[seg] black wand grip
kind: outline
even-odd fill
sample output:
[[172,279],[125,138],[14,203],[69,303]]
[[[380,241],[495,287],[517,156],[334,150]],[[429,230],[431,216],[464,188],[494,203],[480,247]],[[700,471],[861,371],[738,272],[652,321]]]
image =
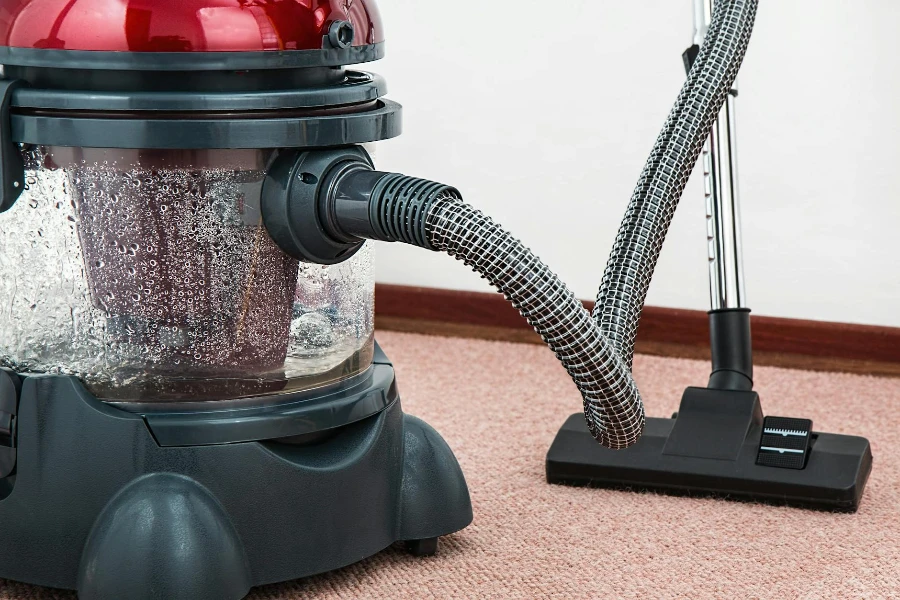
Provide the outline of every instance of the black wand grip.
[[712,389],[747,391],[752,390],[753,382],[753,370],[752,347],[749,309],[741,308],[709,311],[712,371],[708,386]]

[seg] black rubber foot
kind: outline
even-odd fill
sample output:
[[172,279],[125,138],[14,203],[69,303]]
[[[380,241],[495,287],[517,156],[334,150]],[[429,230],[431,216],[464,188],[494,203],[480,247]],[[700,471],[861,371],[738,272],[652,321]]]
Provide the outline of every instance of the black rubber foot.
[[421,557],[434,556],[437,552],[438,548],[439,538],[435,537],[418,540],[412,540],[405,542],[407,551],[414,556]]
[[818,509],[852,512],[857,510],[873,464],[869,441],[860,437],[813,432],[807,436],[809,443],[805,465],[801,468],[781,468],[760,463],[761,443],[772,436],[763,437],[764,424],[758,397],[755,393],[688,388],[676,419],[649,418],[643,436],[633,447],[616,451],[601,447],[589,433],[582,414],[572,415],[559,432],[548,453],[546,466],[548,483],[652,491],[676,495],[725,497],[730,499],[759,501]]

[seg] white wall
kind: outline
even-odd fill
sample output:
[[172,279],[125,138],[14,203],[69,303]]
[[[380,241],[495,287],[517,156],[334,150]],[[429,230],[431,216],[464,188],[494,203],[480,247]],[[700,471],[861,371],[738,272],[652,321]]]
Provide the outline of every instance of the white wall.
[[[680,55],[692,38],[691,0],[572,0],[564,3],[533,0],[380,0],[387,36],[387,59],[366,67],[387,76],[391,97],[404,105],[405,135],[378,146],[379,167],[448,182],[528,244],[583,298],[594,297],[620,219],[650,148],[684,79]],[[761,3],[753,40],[741,74],[738,110],[745,263],[749,304],[757,314],[900,326],[900,200],[900,3],[893,0],[778,0]],[[648,299],[648,304],[706,310],[709,305],[703,198],[696,170],[670,231]],[[490,289],[474,273],[448,257],[398,245],[379,245],[377,279],[382,282],[476,290]]]

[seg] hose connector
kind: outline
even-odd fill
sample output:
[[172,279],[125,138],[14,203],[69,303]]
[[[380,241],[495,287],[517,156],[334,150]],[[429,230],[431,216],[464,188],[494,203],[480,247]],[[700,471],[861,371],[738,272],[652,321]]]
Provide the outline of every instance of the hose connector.
[[282,151],[270,165],[262,188],[260,208],[264,224],[270,236],[285,253],[305,262],[328,265],[338,263],[350,258],[362,247],[364,240],[351,237],[339,237],[330,234],[323,225],[325,218],[321,212],[319,198],[328,193],[335,173],[354,168],[372,170],[372,163],[368,155],[360,146],[324,151]]
[[308,262],[336,262],[349,255],[367,239],[401,242],[446,253],[470,266],[503,294],[542,338],[570,374],[582,395],[586,421],[592,435],[606,447],[620,449],[637,442],[644,428],[644,412],[640,394],[628,368],[582,303],[544,263],[517,239],[479,211],[462,201],[456,188],[404,175],[374,171],[363,149],[342,149],[282,156],[271,169],[263,190],[263,217],[272,237],[287,251]]
[[282,153],[272,164],[263,186],[261,208],[264,223],[271,237],[284,251],[302,261],[319,264],[334,264],[350,258],[367,239],[394,242],[402,242],[433,250],[426,233],[425,218],[434,203],[443,198],[460,198],[459,192],[453,187],[396,173],[375,171],[370,157],[361,146],[347,148],[304,152],[291,151]]
[[359,238],[405,243],[433,250],[426,231],[426,216],[435,202],[443,198],[460,198],[459,192],[453,187],[427,180],[394,173],[387,173],[360,169],[346,170],[335,182],[329,194],[323,199],[328,220],[326,227],[339,236],[352,236]]

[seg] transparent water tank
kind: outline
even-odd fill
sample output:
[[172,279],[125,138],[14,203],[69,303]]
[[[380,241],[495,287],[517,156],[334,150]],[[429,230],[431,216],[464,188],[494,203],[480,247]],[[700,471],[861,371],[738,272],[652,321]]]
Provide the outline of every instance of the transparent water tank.
[[167,402],[229,399],[283,393],[322,385],[360,372],[371,364],[373,351],[373,280],[369,247],[337,266],[303,264],[282,252],[269,237],[260,217],[259,202],[265,171],[274,151],[252,150],[139,150],[25,147],[26,190],[10,211],[0,214],[0,365],[22,372],[76,375],[98,397],[115,402]]

